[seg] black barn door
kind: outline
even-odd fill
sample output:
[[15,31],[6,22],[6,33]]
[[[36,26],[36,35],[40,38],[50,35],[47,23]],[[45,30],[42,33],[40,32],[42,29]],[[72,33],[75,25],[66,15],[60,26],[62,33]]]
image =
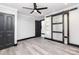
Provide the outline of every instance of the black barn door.
[[0,49],[10,46],[12,46],[14,43],[14,16],[12,15],[7,14],[3,13],[0,13]]
[[10,45],[14,43],[14,16],[12,15],[6,15],[5,18],[6,16],[5,23],[5,40],[6,42],[5,41],[6,45]]
[[1,12],[0,15],[0,47],[1,47],[5,44],[4,39],[4,16]]

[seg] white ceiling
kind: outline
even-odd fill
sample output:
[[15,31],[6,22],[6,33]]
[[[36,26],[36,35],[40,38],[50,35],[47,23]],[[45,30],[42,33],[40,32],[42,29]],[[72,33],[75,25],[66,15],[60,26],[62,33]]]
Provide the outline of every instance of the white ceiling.
[[42,17],[50,13],[52,13],[59,10],[70,7],[79,3],[66,3],[68,4],[62,3],[37,3],[37,6],[40,7],[47,7],[49,8],[45,10],[41,10],[42,14],[41,15],[36,12],[35,12],[32,14],[29,13],[33,10],[24,9],[21,7],[28,7],[33,8],[33,3],[0,3],[1,5],[5,5],[10,7],[18,9],[18,12],[26,15],[31,15],[37,17],[41,16]]

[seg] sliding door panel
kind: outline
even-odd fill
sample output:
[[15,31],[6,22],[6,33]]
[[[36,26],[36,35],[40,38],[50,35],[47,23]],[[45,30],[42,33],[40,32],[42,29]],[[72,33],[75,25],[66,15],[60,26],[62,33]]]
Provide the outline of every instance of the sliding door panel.
[[62,43],[63,39],[63,15],[61,14],[59,15],[53,16],[52,21],[52,39],[57,41],[61,41]]

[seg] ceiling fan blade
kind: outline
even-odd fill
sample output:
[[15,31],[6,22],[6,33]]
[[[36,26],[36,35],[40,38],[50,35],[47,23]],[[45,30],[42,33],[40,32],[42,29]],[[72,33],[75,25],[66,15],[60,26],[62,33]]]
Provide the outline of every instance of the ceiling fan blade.
[[31,15],[34,11],[34,10],[31,12],[30,11]]
[[38,8],[37,7],[36,3],[34,3],[34,9]]
[[45,7],[41,8],[37,8],[37,10],[41,10],[46,9],[49,7]]
[[33,10],[33,8],[23,7],[22,8],[26,9]]
[[41,14],[41,12],[37,10],[37,12]]

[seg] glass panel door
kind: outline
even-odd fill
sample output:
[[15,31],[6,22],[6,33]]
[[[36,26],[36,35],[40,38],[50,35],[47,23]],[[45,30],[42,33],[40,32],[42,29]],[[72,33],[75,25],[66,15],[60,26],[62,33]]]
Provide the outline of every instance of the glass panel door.
[[58,41],[63,42],[63,14],[59,14],[61,15],[51,16],[53,17],[52,20],[52,39]]

